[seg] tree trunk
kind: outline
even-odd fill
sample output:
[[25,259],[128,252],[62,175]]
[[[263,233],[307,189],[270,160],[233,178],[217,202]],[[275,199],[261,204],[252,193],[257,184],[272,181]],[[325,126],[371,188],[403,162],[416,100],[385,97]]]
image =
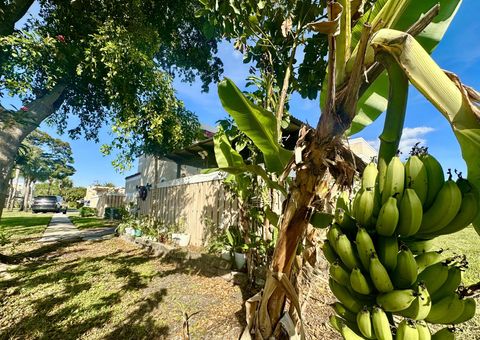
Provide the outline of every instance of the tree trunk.
[[28,202],[30,193],[30,189],[31,179],[29,178],[25,178],[24,185],[24,191],[22,207],[20,210],[25,211],[29,210],[28,209]]
[[28,112],[20,111],[11,113],[0,106],[0,219],[2,214],[5,203],[8,187],[9,175],[13,168],[16,155],[20,146],[23,141],[31,132],[37,128],[44,119],[53,114],[63,101],[63,93],[66,85],[58,84],[51,91],[27,104]]
[[20,176],[20,169],[18,168],[16,168],[15,172],[15,176],[11,190],[11,197],[9,197],[9,200],[7,204],[7,208],[12,211],[14,206],[16,194],[18,190],[18,184]]

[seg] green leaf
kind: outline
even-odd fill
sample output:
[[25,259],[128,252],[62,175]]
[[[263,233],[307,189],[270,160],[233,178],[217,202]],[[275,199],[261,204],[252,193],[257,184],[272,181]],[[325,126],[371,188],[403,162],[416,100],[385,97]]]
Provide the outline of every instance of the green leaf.
[[266,168],[269,172],[281,173],[292,156],[292,152],[280,146],[278,142],[277,125],[276,119],[272,113],[250,102],[238,88],[230,79],[226,78],[218,84],[218,93],[222,104],[224,108],[232,117],[235,121],[239,129],[248,136],[263,154],[265,162]]
[[330,214],[323,212],[315,212],[312,216],[310,220],[310,223],[313,227],[322,229],[327,227],[333,220],[334,216]]
[[220,168],[232,167],[245,165],[242,156],[234,149],[232,147],[227,137],[223,131],[220,131],[215,134],[214,139],[214,148],[215,156],[217,163]]
[[[422,17],[429,10],[438,3],[440,4],[440,12],[430,25],[421,33],[415,38],[424,48],[429,54],[433,51],[445,34],[459,7],[462,0],[425,0],[423,1],[411,1],[401,18],[392,28],[399,30],[405,31]],[[359,132],[378,118],[381,113],[384,112],[387,106],[388,88],[388,77],[384,71],[372,84],[359,100],[357,107],[358,111],[347,134],[352,135]],[[359,35],[354,31],[359,29],[358,24],[354,29],[352,40],[359,40]],[[382,5],[387,1],[378,1],[377,6]]]

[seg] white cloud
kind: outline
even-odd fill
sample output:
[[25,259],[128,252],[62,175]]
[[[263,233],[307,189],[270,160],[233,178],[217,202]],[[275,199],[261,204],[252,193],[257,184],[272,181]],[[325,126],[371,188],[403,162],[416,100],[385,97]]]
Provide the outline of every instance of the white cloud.
[[435,130],[434,128],[425,126],[419,126],[421,127],[409,128],[404,128],[402,133],[402,137],[400,141],[399,148],[400,151],[404,157],[407,157],[412,148],[416,143],[420,143],[420,145],[425,146],[427,145],[427,140],[425,139],[425,135]]
[[[409,128],[404,128],[402,133],[402,137],[400,141],[399,149],[404,159],[407,157],[412,148],[416,143],[420,143],[421,146],[427,146],[427,140],[425,139],[425,135],[435,130],[434,128],[425,126],[419,126],[421,127]],[[368,143],[377,150],[379,150],[380,144],[380,139],[374,140],[368,140],[367,143]]]

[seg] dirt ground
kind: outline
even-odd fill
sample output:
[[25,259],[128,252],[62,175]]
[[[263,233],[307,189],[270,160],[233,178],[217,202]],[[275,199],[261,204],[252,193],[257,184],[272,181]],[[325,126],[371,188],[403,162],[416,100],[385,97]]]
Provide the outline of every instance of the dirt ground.
[[[184,321],[187,315],[191,339],[237,339],[245,322],[242,301],[253,294],[242,280],[227,280],[219,276],[218,270],[212,270],[211,258],[207,255],[200,255],[195,258],[185,257],[180,253],[163,260],[151,257],[136,245],[119,238],[109,240],[68,244],[43,245],[23,243],[16,254],[21,263],[8,269],[10,276],[0,281],[0,338],[5,339],[171,339],[181,339],[185,330]],[[319,275],[309,295],[309,300],[305,307],[305,325],[309,339],[329,339],[337,337],[326,324],[331,310],[327,304],[333,302],[326,286],[326,280]]]

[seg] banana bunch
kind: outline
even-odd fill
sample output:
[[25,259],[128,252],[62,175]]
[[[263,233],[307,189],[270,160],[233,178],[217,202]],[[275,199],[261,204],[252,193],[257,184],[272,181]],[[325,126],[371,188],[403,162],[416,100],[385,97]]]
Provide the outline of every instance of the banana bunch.
[[440,250],[436,249],[431,239],[439,235],[454,233],[468,226],[477,215],[479,200],[477,194],[468,181],[459,176],[456,182],[450,178],[445,181],[441,166],[432,155],[412,155],[404,165],[397,156],[393,158],[382,175],[374,163],[369,164],[364,171],[360,189],[351,203],[347,193],[342,193],[337,200],[337,207],[334,221],[328,230],[323,249],[325,256],[330,263],[330,274],[329,285],[338,302],[333,305],[336,315],[331,316],[330,323],[346,339],[432,339],[455,338],[454,328],[447,327],[432,335],[427,324],[456,325],[469,320],[475,315],[476,300],[462,296],[462,273],[467,267],[466,259],[457,257],[446,258]]
[[443,170],[439,162],[430,154],[423,155],[411,155],[404,165],[398,157],[393,157],[387,167],[385,174],[379,174],[374,163],[370,163],[365,169],[362,178],[362,186],[356,195],[350,208],[344,194],[341,198],[342,203],[337,202],[338,214],[344,214],[340,224],[352,226],[354,221],[368,230],[375,230],[379,235],[386,236],[396,235],[404,238],[431,239],[437,236],[454,233],[468,226],[478,214],[480,201],[477,193],[467,180],[461,177],[461,172],[457,181],[453,181],[449,171],[449,179],[445,181]]

